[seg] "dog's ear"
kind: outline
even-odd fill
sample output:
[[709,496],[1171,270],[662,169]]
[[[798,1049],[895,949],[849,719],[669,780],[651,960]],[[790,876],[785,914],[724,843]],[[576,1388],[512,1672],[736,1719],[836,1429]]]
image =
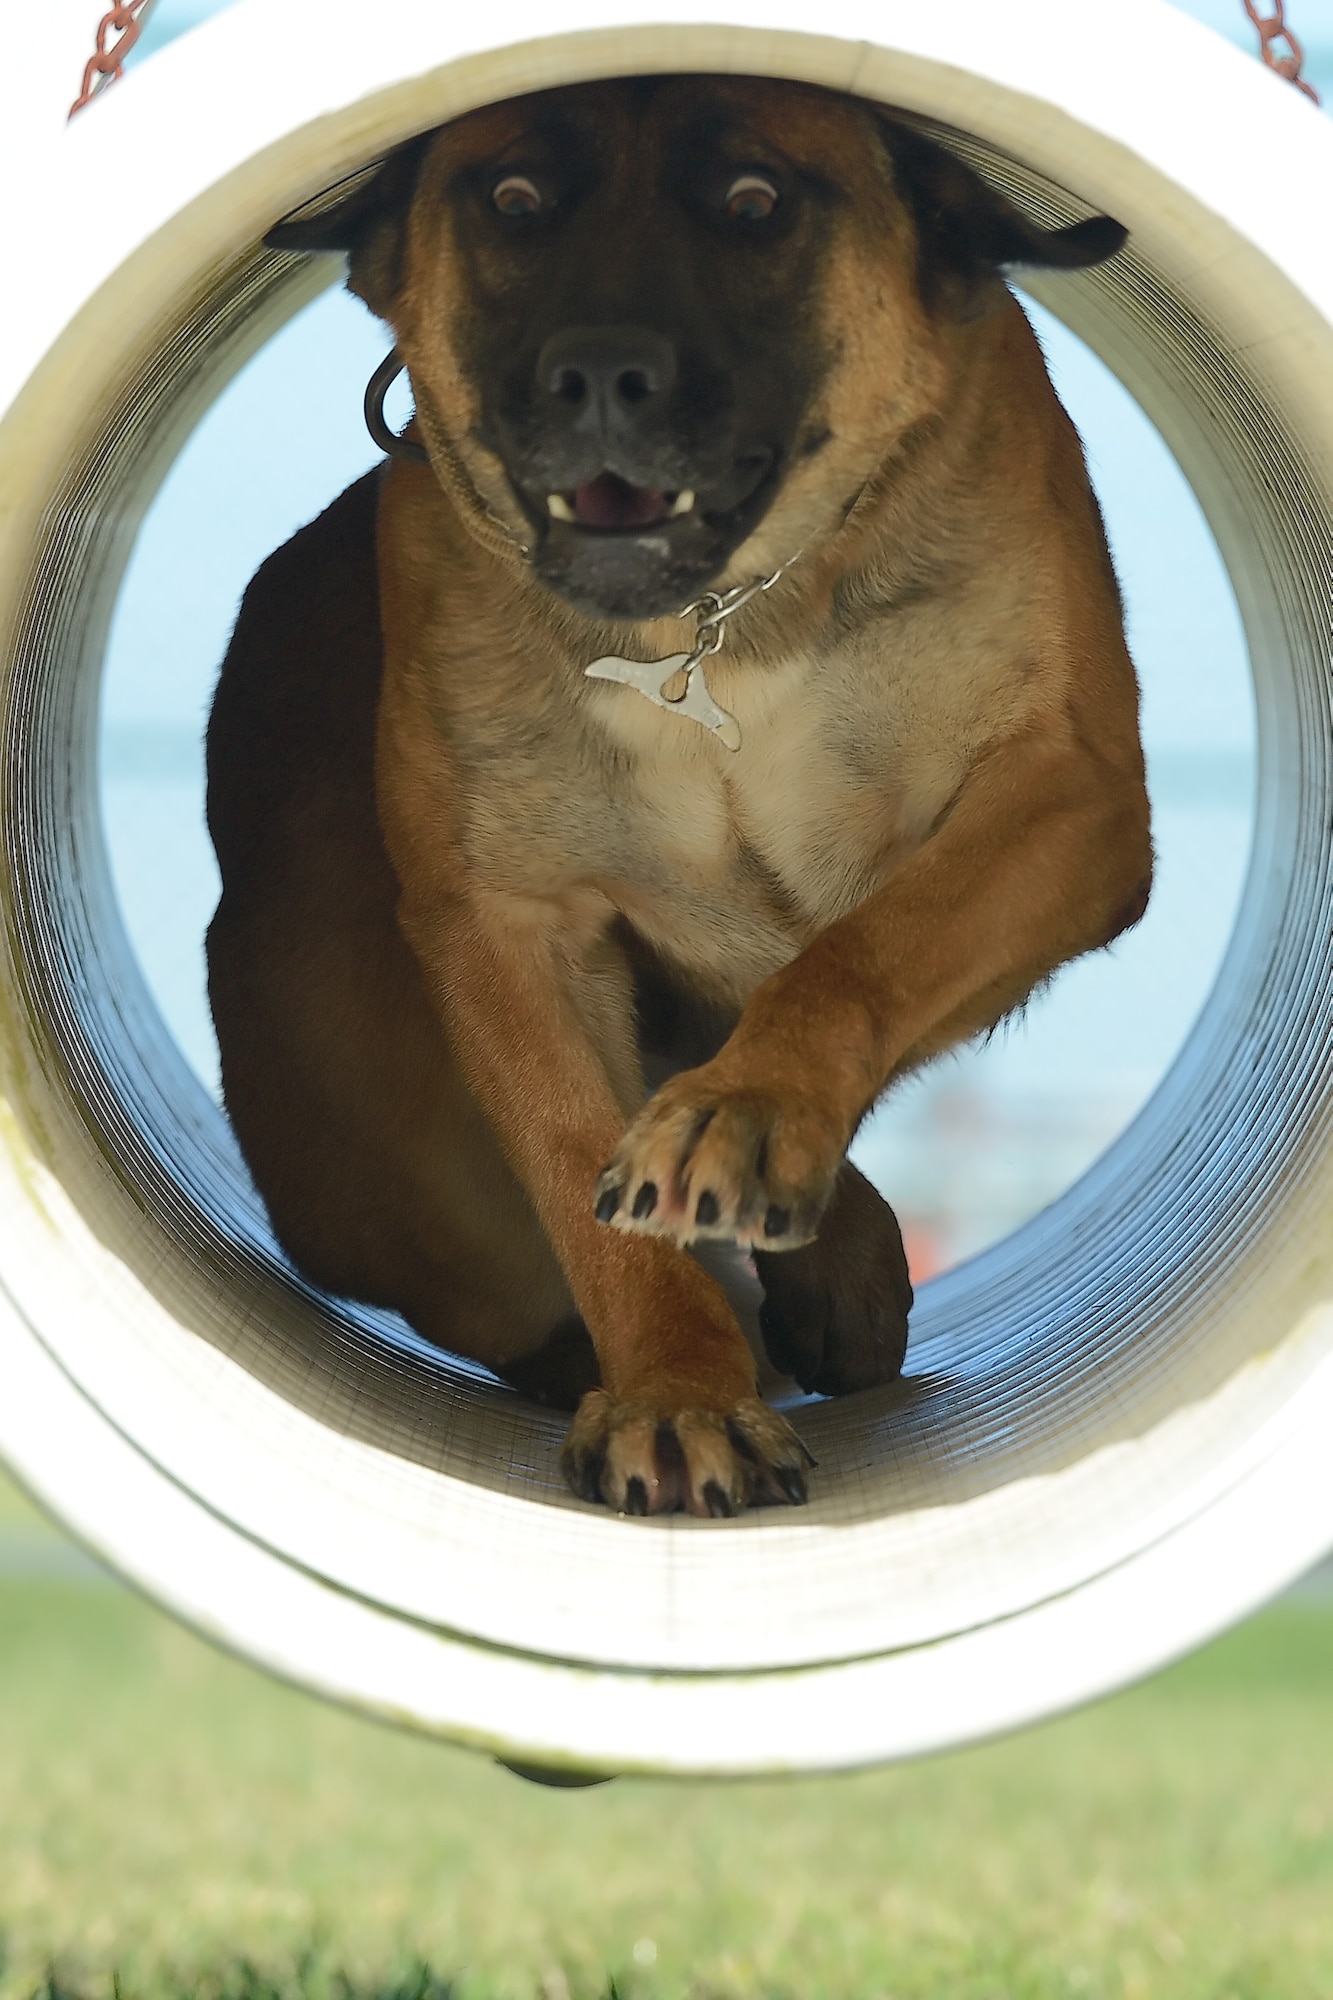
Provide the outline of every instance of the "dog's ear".
[[434,135],[427,132],[393,153],[368,176],[359,178],[351,191],[325,208],[285,219],[266,234],[264,241],[269,248],[293,252],[346,252],[349,257],[349,285],[376,314],[385,315],[402,285],[405,224],[424,156]]
[[1114,255],[1125,243],[1129,231],[1108,216],[1094,216],[1055,231],[1043,230],[955,155],[906,124],[880,118],[900,191],[912,210],[918,228],[920,289],[928,310],[941,309],[963,319],[984,312],[986,295],[1002,267],[1021,265],[1073,269],[1089,267]]

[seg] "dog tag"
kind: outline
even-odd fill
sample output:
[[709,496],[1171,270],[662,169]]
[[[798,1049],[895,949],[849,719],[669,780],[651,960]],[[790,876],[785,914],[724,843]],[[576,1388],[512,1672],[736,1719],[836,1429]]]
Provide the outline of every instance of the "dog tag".
[[[711,699],[700,660],[690,667],[691,655],[685,652],[658,661],[640,662],[613,656],[603,656],[586,667],[584,676],[629,685],[668,712],[691,719],[715,733],[726,748],[736,752],[740,748],[741,734],[737,719]],[[686,670],[684,691],[678,699],[670,700],[662,690],[682,669]]]

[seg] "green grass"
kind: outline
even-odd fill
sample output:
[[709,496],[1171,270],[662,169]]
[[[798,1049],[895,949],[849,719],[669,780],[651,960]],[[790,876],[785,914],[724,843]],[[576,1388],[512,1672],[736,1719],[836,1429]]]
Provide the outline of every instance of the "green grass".
[[13,1527],[41,1524],[43,1518],[21,1490],[0,1469],[0,1531]]
[[1333,1993],[1333,1600],[1278,1607],[1148,1686],[1019,1738],[922,1764],[838,1779],[709,1787],[624,1781],[582,1794],[542,1791],[469,1754],[395,1734],[312,1702],[217,1654],[120,1589],[57,1578],[0,1579],[0,2000],[75,1994],[141,2000],[476,2000],[654,1996],[946,1996],[946,2000],[1327,2000]]

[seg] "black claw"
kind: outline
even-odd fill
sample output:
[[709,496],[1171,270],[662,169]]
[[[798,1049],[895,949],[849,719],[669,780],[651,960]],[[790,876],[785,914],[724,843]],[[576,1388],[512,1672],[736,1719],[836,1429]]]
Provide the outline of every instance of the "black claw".
[[648,1496],[645,1482],[640,1476],[632,1476],[627,1482],[623,1510],[626,1515],[639,1516],[646,1516],[648,1512]]
[[683,1455],[671,1418],[661,1418],[657,1424],[654,1436],[654,1446],[659,1458],[664,1458],[669,1464],[678,1465],[683,1463]]
[[710,1516],[714,1518],[732,1518],[736,1512],[730,1497],[716,1481],[708,1481],[705,1486],[703,1496]]
[[770,1239],[785,1235],[790,1227],[791,1217],[790,1210],[770,1203],[766,1212],[764,1222],[764,1236]]
[[792,1505],[805,1505],[808,1497],[806,1482],[799,1469],[792,1467],[776,1467],[775,1472],[776,1481]]
[[604,1190],[597,1199],[594,1212],[597,1220],[602,1223],[608,1223],[612,1221],[620,1206],[621,1190],[617,1185]]
[[759,1465],[759,1455],[752,1442],[734,1419],[728,1418],[726,1422],[726,1431],[733,1448],[742,1459],[752,1466]]
[[641,1220],[651,1215],[657,1204],[657,1188],[655,1183],[646,1180],[640,1187],[635,1197],[632,1210],[634,1220]]
[[697,1225],[704,1227],[712,1227],[719,1221],[720,1207],[717,1197],[713,1191],[705,1190],[698,1199],[695,1218]]
[[576,1466],[574,1485],[578,1497],[589,1503],[597,1503],[601,1497],[601,1474],[605,1460],[600,1454],[589,1454]]

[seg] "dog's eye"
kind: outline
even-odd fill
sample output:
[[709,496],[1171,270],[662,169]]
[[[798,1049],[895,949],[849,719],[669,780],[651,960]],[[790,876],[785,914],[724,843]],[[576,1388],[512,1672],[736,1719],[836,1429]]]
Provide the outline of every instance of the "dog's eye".
[[543,206],[542,196],[536,185],[528,177],[516,174],[505,176],[492,189],[492,201],[497,210],[505,216],[520,217],[537,214]]
[[778,203],[778,191],[767,179],[755,174],[741,174],[732,181],[724,197],[724,207],[729,219],[750,222],[766,220],[772,214]]

